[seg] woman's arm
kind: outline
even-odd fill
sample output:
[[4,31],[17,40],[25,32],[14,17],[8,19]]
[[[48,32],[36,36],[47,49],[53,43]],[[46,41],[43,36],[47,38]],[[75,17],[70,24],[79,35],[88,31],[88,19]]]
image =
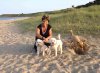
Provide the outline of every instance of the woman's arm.
[[49,31],[49,36],[46,38],[49,39],[52,37],[52,27]]
[[36,37],[41,38],[42,40],[43,36],[40,35],[40,29],[38,28],[36,28]]

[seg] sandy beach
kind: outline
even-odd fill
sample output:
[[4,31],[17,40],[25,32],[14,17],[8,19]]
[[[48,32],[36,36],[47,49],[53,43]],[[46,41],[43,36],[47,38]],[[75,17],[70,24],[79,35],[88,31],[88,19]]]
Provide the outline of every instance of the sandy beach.
[[[16,21],[26,19],[31,18],[29,17],[19,17],[19,18],[8,20],[0,20],[0,24],[7,24],[12,23]],[[12,18],[14,18],[13,16]]]
[[51,54],[49,57],[48,55],[44,57],[42,56],[37,56],[35,52],[33,51],[32,50],[34,42],[34,33],[32,34],[28,33],[24,34],[21,33],[21,31],[16,24],[10,22],[15,22],[13,21],[0,21],[0,73],[100,73],[100,38],[98,38],[88,37],[88,41],[92,43],[90,44],[96,45],[95,47],[91,47],[91,48],[87,54],[85,55],[79,55],[71,53],[69,49],[68,51],[68,48],[64,48],[63,50],[63,54],[61,56],[59,53],[57,57],[54,57],[54,54]]

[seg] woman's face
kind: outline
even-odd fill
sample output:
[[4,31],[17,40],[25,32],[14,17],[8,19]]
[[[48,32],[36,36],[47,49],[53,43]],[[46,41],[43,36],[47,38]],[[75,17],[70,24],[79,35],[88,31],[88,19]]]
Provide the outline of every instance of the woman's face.
[[48,20],[44,20],[42,21],[43,25],[47,25],[48,24]]

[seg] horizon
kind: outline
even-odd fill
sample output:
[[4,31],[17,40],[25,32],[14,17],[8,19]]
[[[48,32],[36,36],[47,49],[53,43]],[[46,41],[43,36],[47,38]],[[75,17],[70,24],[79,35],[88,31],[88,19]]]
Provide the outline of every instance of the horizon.
[[74,5],[74,7],[81,5],[83,5],[90,2],[95,1],[93,0],[85,0],[83,1],[79,0],[73,1],[75,0],[69,0],[65,1],[67,0],[57,1],[56,3],[56,0],[47,0],[49,1],[45,0],[40,1],[38,0],[37,1],[31,0],[25,0],[27,1],[21,0],[22,1],[18,0],[13,0],[15,1],[11,0],[7,0],[9,1],[4,0],[2,1],[0,1],[0,6],[1,4],[0,11],[0,15],[7,14],[23,14],[21,13],[26,14],[34,13],[43,12],[54,11],[70,8],[72,8],[72,5]]

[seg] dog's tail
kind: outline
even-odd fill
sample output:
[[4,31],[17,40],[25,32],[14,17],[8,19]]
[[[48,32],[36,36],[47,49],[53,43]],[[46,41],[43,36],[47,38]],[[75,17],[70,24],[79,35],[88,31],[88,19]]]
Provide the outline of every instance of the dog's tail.
[[61,40],[61,36],[62,35],[58,34],[58,40]]

